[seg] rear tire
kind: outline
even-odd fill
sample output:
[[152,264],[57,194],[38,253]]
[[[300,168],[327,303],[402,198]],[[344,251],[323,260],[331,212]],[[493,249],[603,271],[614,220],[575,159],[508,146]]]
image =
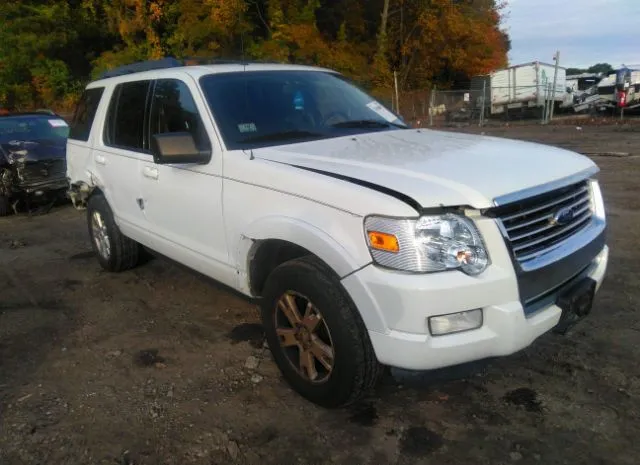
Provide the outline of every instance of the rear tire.
[[315,257],[308,256],[284,263],[276,268],[267,279],[261,305],[266,338],[275,360],[284,377],[295,391],[311,402],[327,408],[346,406],[359,400],[376,385],[383,369],[377,360],[366,329],[358,311],[333,271]]
[[106,270],[112,272],[121,272],[135,267],[139,261],[139,244],[122,234],[115,222],[111,208],[103,195],[99,194],[90,197],[87,207],[87,215],[89,235],[91,240],[92,247],[97,256],[101,266]]
[[11,211],[9,199],[6,196],[0,195],[0,217],[8,216],[9,215]]

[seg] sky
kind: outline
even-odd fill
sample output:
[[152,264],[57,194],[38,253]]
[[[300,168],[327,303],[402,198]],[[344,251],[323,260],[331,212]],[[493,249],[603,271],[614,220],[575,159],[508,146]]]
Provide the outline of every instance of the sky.
[[640,0],[507,0],[503,25],[510,35],[512,46],[509,56],[510,65],[539,61],[553,64],[553,57],[556,50],[560,50],[560,66],[586,68],[594,64],[604,62],[609,63],[615,68],[625,65],[640,69]]

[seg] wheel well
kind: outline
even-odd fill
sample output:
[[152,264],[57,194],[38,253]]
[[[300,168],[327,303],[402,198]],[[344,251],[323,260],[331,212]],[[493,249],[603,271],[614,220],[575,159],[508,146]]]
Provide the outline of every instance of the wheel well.
[[102,191],[99,187],[93,187],[89,192],[88,196],[86,197],[89,198],[97,195],[101,195],[104,196],[104,195]]
[[257,242],[250,257],[249,270],[249,280],[251,293],[255,296],[260,296],[268,277],[273,270],[281,264],[294,259],[313,254],[306,249],[295,244],[286,241],[273,239],[268,239]]

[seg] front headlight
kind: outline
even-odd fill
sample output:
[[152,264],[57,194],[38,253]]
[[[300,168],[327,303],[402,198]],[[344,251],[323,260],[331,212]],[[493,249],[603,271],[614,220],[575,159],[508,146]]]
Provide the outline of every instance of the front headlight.
[[604,221],[606,216],[604,202],[601,189],[598,181],[594,179],[590,180],[592,206],[595,216]]
[[417,219],[406,219],[371,216],[365,219],[365,231],[369,248],[375,262],[380,265],[397,270],[422,273],[459,269],[470,275],[476,275],[485,270],[490,262],[480,234],[471,220],[461,215],[446,213],[448,214],[423,216]]

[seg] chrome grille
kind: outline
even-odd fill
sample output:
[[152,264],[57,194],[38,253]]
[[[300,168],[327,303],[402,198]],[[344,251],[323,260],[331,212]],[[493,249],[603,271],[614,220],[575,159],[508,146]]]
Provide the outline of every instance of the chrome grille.
[[520,263],[525,262],[543,254],[561,243],[566,239],[588,225],[593,215],[589,181],[583,181],[578,183],[518,202],[513,204],[498,208],[494,213],[501,223],[510,243],[513,254]]

